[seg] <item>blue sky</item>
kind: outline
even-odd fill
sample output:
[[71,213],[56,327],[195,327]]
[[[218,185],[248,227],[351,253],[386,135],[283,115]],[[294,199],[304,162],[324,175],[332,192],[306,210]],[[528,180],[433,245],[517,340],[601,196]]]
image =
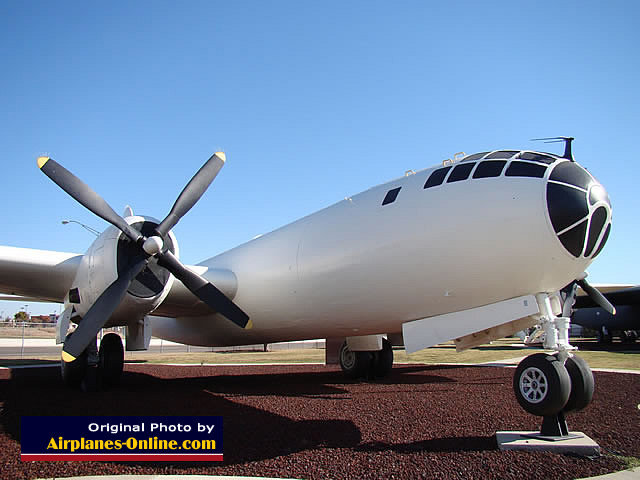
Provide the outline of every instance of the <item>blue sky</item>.
[[[38,171],[34,158],[48,153],[96,189],[119,212],[129,203],[136,212],[162,218],[188,180],[212,152],[223,148],[229,161],[205,196],[175,229],[185,263],[197,262],[367,188],[401,175],[405,170],[426,168],[460,151],[471,152],[501,148],[548,148],[528,142],[536,136],[574,135],[574,155],[608,188],[614,208],[614,225],[607,246],[590,269],[590,281],[638,283],[638,160],[634,159],[640,113],[640,34],[637,28],[640,5],[636,2],[416,2],[343,1],[65,2],[0,2],[0,162],[3,174],[3,228],[0,244],[84,253],[94,237],[76,225],[61,225],[61,219],[74,219],[101,230],[106,224],[87,212]],[[52,307],[30,304],[32,313],[47,313]],[[0,303],[0,311],[15,312],[21,305]]]

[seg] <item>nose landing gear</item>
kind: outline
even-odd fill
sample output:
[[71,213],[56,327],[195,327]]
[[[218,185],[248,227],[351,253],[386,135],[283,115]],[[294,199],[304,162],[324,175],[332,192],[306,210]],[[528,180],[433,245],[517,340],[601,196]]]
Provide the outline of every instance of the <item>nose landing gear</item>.
[[[548,295],[539,295],[537,299],[541,313],[540,322],[545,334],[544,348],[558,351],[553,354],[537,353],[524,358],[516,369],[513,380],[514,393],[518,402],[524,410],[531,414],[544,417],[539,433],[526,433],[519,436],[542,441],[561,444],[563,440],[582,439],[589,444],[589,448],[575,450],[576,453],[599,454],[599,447],[593,441],[580,432],[570,433],[566,421],[566,414],[582,410],[590,404],[594,391],[594,381],[592,371],[584,360],[571,352],[576,349],[569,344],[568,333],[570,321],[568,317],[558,317],[553,313]],[[529,440],[521,446],[505,446],[500,443],[500,449],[532,448]],[[554,449],[542,447],[537,449]],[[566,447],[561,447],[566,452]],[[498,432],[504,434],[508,432]]]

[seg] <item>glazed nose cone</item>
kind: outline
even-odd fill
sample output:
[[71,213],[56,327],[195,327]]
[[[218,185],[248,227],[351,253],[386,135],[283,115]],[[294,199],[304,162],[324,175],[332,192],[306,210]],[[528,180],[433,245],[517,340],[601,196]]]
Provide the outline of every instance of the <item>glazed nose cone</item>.
[[611,228],[611,205],[609,197],[603,186],[581,166],[574,162],[567,161],[557,165],[550,174],[547,185],[547,205],[550,218],[554,230],[562,244],[570,254],[577,258],[593,258],[598,255],[606,242]]

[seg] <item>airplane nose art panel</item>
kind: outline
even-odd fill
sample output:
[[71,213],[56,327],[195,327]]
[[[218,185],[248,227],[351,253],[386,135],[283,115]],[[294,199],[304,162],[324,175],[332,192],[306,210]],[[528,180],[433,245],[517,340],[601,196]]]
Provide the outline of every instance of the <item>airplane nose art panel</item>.
[[609,197],[605,189],[584,169],[576,163],[567,161],[557,165],[550,174],[547,185],[547,205],[550,218],[553,228],[561,242],[568,252],[577,258],[583,257],[590,258],[597,256],[606,242],[610,231],[611,223],[611,205]]

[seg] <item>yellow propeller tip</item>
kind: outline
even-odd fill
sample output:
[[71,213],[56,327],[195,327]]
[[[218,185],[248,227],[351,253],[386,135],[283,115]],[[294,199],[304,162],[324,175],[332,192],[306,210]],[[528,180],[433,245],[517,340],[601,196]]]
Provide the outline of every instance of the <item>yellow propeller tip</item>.
[[251,319],[249,319],[245,327],[246,330],[252,329],[253,328],[253,324]]
[[68,353],[63,350],[62,353],[62,358],[65,363],[69,363],[75,361],[76,359],[77,358]]
[[216,152],[215,155],[220,158],[223,162],[226,162],[226,156],[224,152]]
[[40,157],[38,157],[37,162],[39,168],[42,169],[43,167],[47,162],[50,158],[51,157],[42,156]]

